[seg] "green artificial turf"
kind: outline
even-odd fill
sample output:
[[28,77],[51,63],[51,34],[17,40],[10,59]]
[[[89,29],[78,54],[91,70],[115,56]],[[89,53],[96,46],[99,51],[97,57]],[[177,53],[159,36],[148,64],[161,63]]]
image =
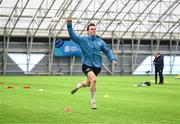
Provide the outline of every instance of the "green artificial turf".
[[[0,76],[0,124],[180,124],[180,79],[176,79],[172,76],[165,76],[165,85],[155,85],[153,82],[154,76],[99,76],[97,80],[97,88],[96,99],[98,110],[90,110],[90,95],[89,88],[83,88],[73,95],[70,94],[71,89],[79,82],[85,79],[85,76],[19,76],[21,77],[11,76],[4,77]],[[139,83],[145,81],[151,81],[152,86],[146,87],[137,87],[132,85]],[[63,111],[67,108],[73,109],[71,112],[67,112]],[[30,86],[30,89],[24,89],[24,86]],[[6,88],[9,86],[13,86],[13,88]]]

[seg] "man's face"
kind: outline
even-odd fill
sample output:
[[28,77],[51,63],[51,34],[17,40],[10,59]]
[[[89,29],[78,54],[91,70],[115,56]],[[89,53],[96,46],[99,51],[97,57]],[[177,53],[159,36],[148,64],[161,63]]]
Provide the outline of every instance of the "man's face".
[[96,34],[96,27],[94,26],[89,26],[88,35],[93,36],[97,35]]
[[160,55],[161,54],[156,54],[156,58],[158,58]]

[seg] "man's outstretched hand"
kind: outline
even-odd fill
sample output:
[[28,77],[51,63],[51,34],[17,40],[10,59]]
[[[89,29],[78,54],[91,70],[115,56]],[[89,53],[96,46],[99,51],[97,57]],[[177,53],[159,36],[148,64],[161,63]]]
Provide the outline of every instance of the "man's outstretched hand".
[[118,64],[116,60],[113,60],[112,63],[112,65],[116,66]]
[[69,23],[72,23],[72,16],[69,16],[66,21]]

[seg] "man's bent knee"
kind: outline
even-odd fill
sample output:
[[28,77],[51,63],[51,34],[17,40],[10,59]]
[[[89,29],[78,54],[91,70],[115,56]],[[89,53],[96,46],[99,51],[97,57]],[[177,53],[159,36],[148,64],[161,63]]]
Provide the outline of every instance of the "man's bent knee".
[[97,78],[93,79],[92,78],[91,83],[95,84],[96,83],[96,79]]
[[96,76],[93,71],[90,71],[87,75],[90,82],[91,83],[95,84],[96,82]]

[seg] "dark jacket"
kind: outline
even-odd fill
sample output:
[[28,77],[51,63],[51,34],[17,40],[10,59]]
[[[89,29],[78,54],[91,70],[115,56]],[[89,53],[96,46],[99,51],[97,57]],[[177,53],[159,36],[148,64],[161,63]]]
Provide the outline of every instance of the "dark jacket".
[[160,56],[155,58],[153,62],[153,64],[155,65],[155,69],[158,70],[156,71],[163,70],[164,66],[164,57],[165,56],[161,55]]

